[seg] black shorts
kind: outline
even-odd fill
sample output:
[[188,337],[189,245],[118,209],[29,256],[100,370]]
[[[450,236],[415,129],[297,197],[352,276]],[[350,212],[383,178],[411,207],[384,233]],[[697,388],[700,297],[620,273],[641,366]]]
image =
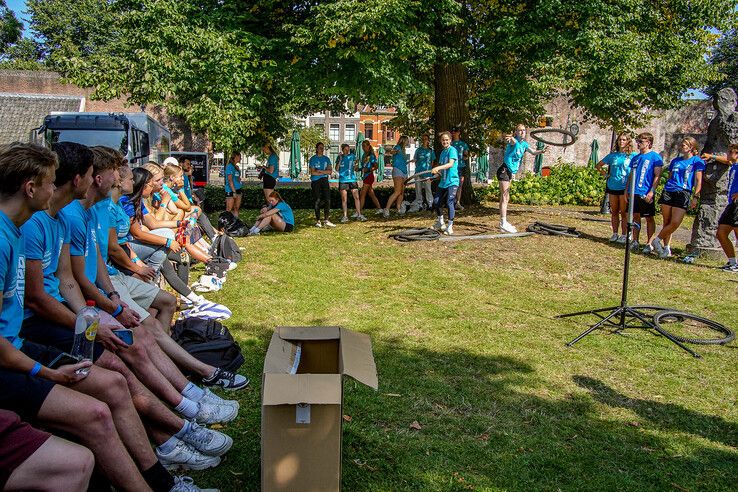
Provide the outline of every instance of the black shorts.
[[649,203],[645,201],[644,197],[639,195],[635,195],[634,209],[633,210],[634,214],[638,214],[642,217],[653,217],[656,215],[655,208],[655,202],[653,201]]
[[283,232],[287,232],[285,233],[291,232],[294,230],[294,226],[293,224],[285,223],[285,228]]
[[339,190],[343,191],[346,190],[358,190],[358,184],[355,182],[342,182],[344,183],[339,183]]
[[[21,329],[20,336],[27,340],[26,343],[38,344],[56,349],[67,353],[71,352],[74,338],[74,331],[38,316],[33,316],[23,321]],[[104,352],[104,347],[99,343],[95,343],[93,351],[93,361],[97,361]]]
[[270,175],[265,173],[263,177],[263,189],[275,189],[277,183],[276,178]]
[[470,166],[467,165],[462,168],[458,169],[459,173],[459,176],[462,177],[466,179],[470,179],[471,177],[471,173]]
[[511,171],[507,166],[503,164],[497,170],[496,175],[499,181],[504,181],[508,182],[512,180],[513,174]]
[[606,193],[609,195],[617,196],[621,196],[625,194],[625,190],[615,190],[611,189],[608,187],[606,187]]
[[719,219],[718,224],[723,225],[728,225],[734,228],[738,227],[738,202],[732,201],[724,210]]
[[691,193],[686,190],[668,191],[664,190],[658,202],[660,204],[687,210],[689,206],[691,198]]
[[236,195],[242,196],[242,191],[243,190],[239,189],[232,192],[226,192],[226,198],[232,198]]

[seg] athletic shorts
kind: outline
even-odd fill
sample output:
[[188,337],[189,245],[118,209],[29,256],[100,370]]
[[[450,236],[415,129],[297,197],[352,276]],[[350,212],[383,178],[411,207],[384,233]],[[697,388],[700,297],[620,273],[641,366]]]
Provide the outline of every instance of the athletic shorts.
[[[50,362],[60,352],[65,352],[70,353],[72,349],[74,338],[74,330],[55,323],[38,316],[33,316],[24,320],[21,329],[20,334],[25,340],[21,350],[25,352],[27,345],[39,351],[39,347],[46,347],[53,350],[54,354],[49,360]],[[99,343],[95,343],[93,350],[93,361],[97,361],[104,352],[104,347]],[[35,359],[39,361],[43,363],[40,359]]]
[[[0,369],[0,404],[0,408],[12,411],[16,413],[25,421],[31,421],[35,420],[41,407],[55,384],[48,380],[31,376],[25,373]],[[24,345],[30,342],[25,341]]]
[[226,198],[232,198],[236,195],[241,196],[242,194],[242,189],[239,189],[232,192],[226,192]]
[[505,165],[503,163],[497,170],[496,175],[499,181],[503,181],[507,182],[512,181],[513,174],[509,168]]
[[728,225],[734,228],[738,227],[738,202],[732,201],[724,210],[719,219],[718,224],[723,225]]
[[270,175],[265,173],[263,177],[263,189],[275,189],[277,183],[276,178]]
[[363,184],[368,185],[373,185],[375,181],[375,176],[373,172],[363,179]]
[[656,215],[655,208],[655,202],[653,201],[649,203],[645,201],[644,197],[639,195],[635,195],[634,209],[633,212],[640,215],[642,217],[653,217]]
[[3,490],[11,474],[17,468],[39,449],[48,439],[51,435],[36,429],[21,421],[17,414],[4,410],[0,410],[0,490]]
[[294,226],[293,224],[285,223],[285,228],[283,232],[287,232],[286,233],[294,231]]
[[120,273],[109,277],[115,290],[119,292],[120,299],[140,316],[141,321],[149,317],[150,313],[148,311],[160,291],[158,287],[125,274]]
[[610,195],[617,196],[621,196],[625,194],[625,190],[615,190],[611,189],[608,187],[606,187],[606,193]]
[[402,170],[393,167],[392,174],[392,176],[393,178],[398,177],[405,179],[408,177],[407,173],[402,171]]
[[686,190],[668,191],[664,190],[658,202],[660,204],[687,210],[689,206],[691,198],[691,193]]
[[354,190],[359,188],[357,183],[355,182],[341,182],[343,183],[339,183],[339,190],[343,191]]

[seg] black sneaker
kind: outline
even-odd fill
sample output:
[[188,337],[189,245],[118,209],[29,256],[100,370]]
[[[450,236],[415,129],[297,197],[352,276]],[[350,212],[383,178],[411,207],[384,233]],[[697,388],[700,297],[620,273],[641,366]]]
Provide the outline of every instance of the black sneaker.
[[227,390],[239,390],[244,388],[249,385],[250,381],[248,377],[242,375],[216,368],[216,369],[213,375],[207,378],[202,378],[202,385],[212,387],[219,386]]

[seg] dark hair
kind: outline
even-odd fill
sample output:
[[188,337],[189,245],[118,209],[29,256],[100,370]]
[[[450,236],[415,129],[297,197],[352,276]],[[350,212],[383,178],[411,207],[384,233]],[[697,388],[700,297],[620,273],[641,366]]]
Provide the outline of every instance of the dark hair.
[[242,154],[238,151],[234,151],[233,153],[232,151],[229,161],[232,163],[236,156],[240,156]]
[[127,195],[131,203],[133,204],[135,212],[135,219],[139,222],[141,222],[143,217],[142,208],[143,201],[142,198],[143,190],[146,184],[153,178],[153,173],[142,167],[136,167],[132,171],[134,181],[131,195]]
[[104,171],[112,169],[114,170],[121,166],[125,159],[121,153],[105,146],[96,146],[90,147],[93,157],[93,176],[98,175]]
[[47,148],[33,144],[16,142],[0,148],[0,196],[12,196],[28,181],[36,181],[48,168],[57,166],[57,157]]
[[325,147],[324,143],[322,142],[317,142],[315,146],[316,152],[317,154],[317,150],[318,146],[322,146]]
[[55,186],[60,187],[74,180],[76,176],[84,176],[93,164],[93,155],[89,148],[81,144],[70,142],[61,142],[52,145],[52,150],[57,154],[58,158],[59,166],[56,173]]

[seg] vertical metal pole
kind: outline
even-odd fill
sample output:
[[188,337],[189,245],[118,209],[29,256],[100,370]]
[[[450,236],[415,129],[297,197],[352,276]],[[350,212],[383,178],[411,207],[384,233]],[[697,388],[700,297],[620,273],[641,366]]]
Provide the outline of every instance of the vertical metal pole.
[[625,325],[625,320],[626,312],[624,308],[627,306],[627,296],[629,277],[629,268],[631,251],[631,247],[633,224],[634,195],[635,193],[635,174],[631,169],[629,180],[628,198],[629,198],[626,236],[625,251],[625,256],[621,302],[621,308],[623,309],[621,313],[621,327]]

